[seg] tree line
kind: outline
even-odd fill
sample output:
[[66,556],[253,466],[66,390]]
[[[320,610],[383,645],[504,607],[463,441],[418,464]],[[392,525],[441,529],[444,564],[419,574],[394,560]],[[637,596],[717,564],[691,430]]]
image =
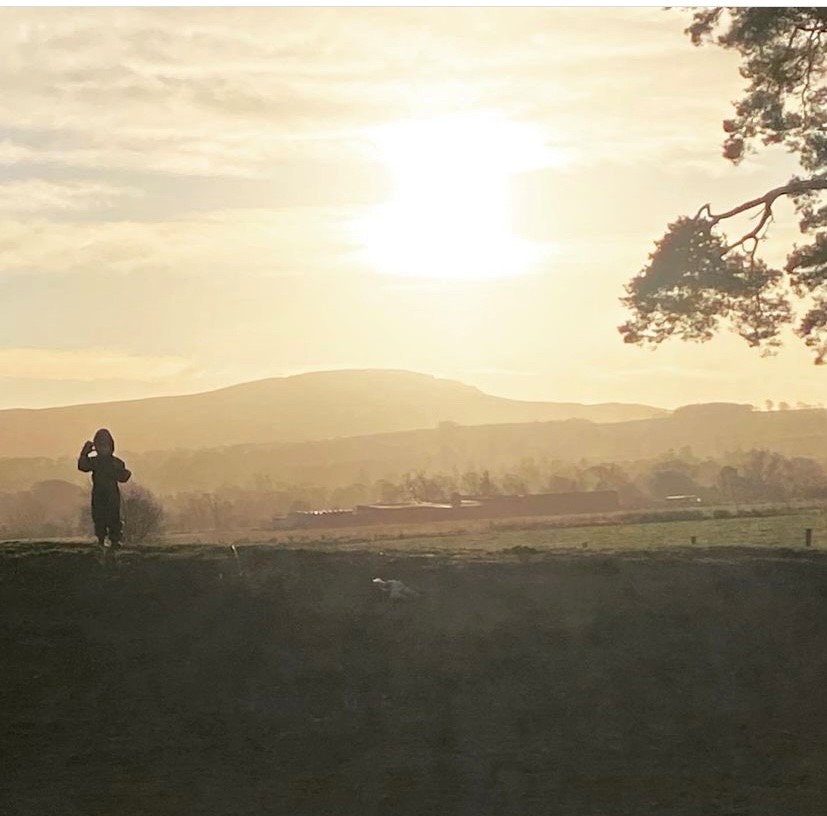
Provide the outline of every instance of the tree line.
[[[350,508],[360,504],[418,501],[450,502],[453,495],[482,496],[601,490],[617,490],[623,508],[646,508],[676,495],[695,495],[707,504],[739,504],[827,499],[827,471],[824,463],[809,457],[788,457],[776,452],[756,449],[731,453],[719,458],[695,456],[688,447],[651,459],[617,463],[567,462],[538,457],[525,457],[507,467],[443,471],[414,470],[371,481],[348,481],[332,486],[309,482],[272,484],[263,473],[254,478],[250,487],[226,486],[216,490],[179,491],[156,496],[138,485],[125,498],[126,529],[136,536],[150,536],[164,518],[166,530],[185,532],[208,530],[270,529],[275,517],[303,510]],[[55,479],[38,482],[27,490],[0,492],[0,537],[9,538],[88,535],[88,492],[71,483]]]

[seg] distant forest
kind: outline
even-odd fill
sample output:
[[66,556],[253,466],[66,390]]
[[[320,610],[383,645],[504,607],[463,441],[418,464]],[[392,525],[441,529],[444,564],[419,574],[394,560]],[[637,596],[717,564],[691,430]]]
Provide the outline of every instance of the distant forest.
[[[167,529],[180,531],[270,528],[273,517],[297,510],[348,507],[363,503],[418,500],[443,501],[453,494],[565,492],[575,490],[617,489],[624,507],[641,507],[677,494],[693,494],[710,504],[826,498],[827,412],[823,409],[755,411],[750,405],[719,404],[688,405],[668,415],[623,422],[597,423],[581,419],[468,426],[446,421],[427,429],[283,444],[248,444],[192,450],[180,449],[140,453],[119,450],[134,474],[134,482],[153,492],[164,505]],[[20,537],[87,534],[89,479],[77,471],[75,456],[59,458],[0,458],[0,537]]]
[[[673,495],[695,495],[708,504],[729,504],[827,499],[827,463],[808,457],[787,457],[777,452],[757,449],[731,453],[719,458],[698,457],[688,447],[651,459],[599,463],[567,462],[546,457],[524,457],[505,466],[463,470],[411,470],[394,477],[356,481],[273,483],[267,476],[253,472],[248,486],[228,485],[208,490],[192,489],[158,494],[164,510],[167,531],[271,529],[274,517],[298,510],[345,508],[372,502],[448,501],[454,491],[468,496],[610,489],[618,491],[624,509],[650,507]],[[0,538],[19,538],[89,534],[88,488],[64,480],[47,479],[22,490],[0,492]]]

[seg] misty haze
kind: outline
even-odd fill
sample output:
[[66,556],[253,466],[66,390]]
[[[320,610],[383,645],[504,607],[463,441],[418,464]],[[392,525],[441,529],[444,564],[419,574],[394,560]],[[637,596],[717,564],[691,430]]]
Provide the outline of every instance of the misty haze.
[[2,816],[353,814],[700,816],[727,814],[821,816],[827,796],[827,605],[827,415],[823,365],[827,351],[825,10],[817,8],[113,8],[0,8],[4,94],[0,109],[0,311],[0,732]]

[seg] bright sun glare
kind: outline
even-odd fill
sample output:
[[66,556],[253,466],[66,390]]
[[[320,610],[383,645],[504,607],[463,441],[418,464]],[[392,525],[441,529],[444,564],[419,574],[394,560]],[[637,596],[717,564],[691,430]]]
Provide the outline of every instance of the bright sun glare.
[[510,182],[515,173],[560,163],[560,155],[548,147],[539,129],[487,116],[459,116],[446,118],[399,123],[378,129],[372,135],[373,143],[393,174],[396,186],[394,199],[374,211],[357,229],[370,263],[380,272],[408,276],[449,279],[479,279],[515,275],[526,271],[549,252],[547,247],[520,238],[513,233]]

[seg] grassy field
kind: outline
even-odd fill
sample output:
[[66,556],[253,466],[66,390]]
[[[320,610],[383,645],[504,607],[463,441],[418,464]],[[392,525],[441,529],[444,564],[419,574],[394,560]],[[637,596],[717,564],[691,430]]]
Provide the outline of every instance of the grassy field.
[[799,547],[804,545],[806,528],[812,529],[812,546],[827,549],[827,514],[820,512],[746,518],[704,519],[636,524],[553,527],[533,526],[529,523],[516,523],[511,530],[507,522],[500,522],[493,530],[439,537],[411,537],[404,540],[404,547],[432,549],[500,551],[516,547],[528,547],[541,550],[579,548],[586,547],[599,550],[638,550],[690,545],[694,536],[697,546]]
[[682,521],[649,521],[645,523],[628,523],[629,514],[617,514],[598,518],[582,517],[553,517],[538,519],[516,519],[465,523],[448,522],[418,525],[283,531],[275,534],[271,531],[217,532],[167,536],[169,544],[274,544],[301,548],[372,549],[461,553],[471,551],[496,552],[516,547],[528,547],[542,550],[580,548],[603,550],[629,550],[691,545],[693,536],[698,546],[804,547],[806,528],[812,529],[812,548],[827,548],[827,512],[820,509],[808,509],[779,512],[768,508],[758,508],[750,512],[767,514],[724,518],[705,517]]
[[[504,531],[441,539],[391,540],[383,548],[241,546],[239,563],[227,546],[156,547],[126,552],[104,565],[87,545],[0,544],[0,767],[0,812],[5,816],[121,816],[367,814],[662,816],[822,814],[827,796],[827,554],[797,547],[800,516],[791,528],[774,519],[712,521],[702,531],[691,523],[615,528]],[[423,594],[409,603],[390,603],[371,582],[374,576],[402,579]],[[699,538],[695,548],[658,547],[663,541],[684,544],[692,533]],[[763,546],[723,547],[725,538]],[[574,549],[587,538],[598,551]]]

